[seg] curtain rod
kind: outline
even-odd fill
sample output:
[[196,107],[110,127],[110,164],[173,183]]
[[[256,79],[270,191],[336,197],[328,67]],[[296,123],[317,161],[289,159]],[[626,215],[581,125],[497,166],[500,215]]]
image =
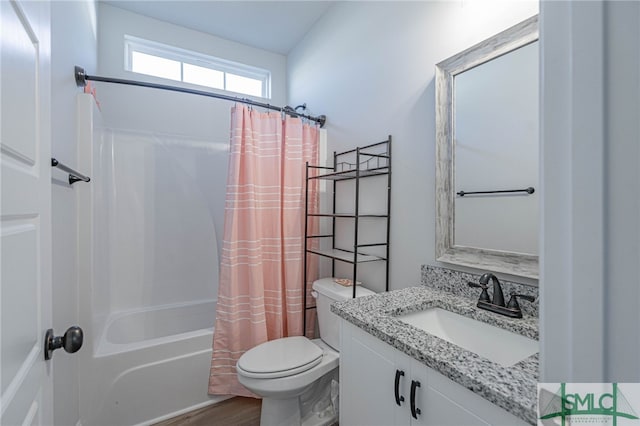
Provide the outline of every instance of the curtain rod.
[[88,80],[93,81],[122,84],[159,89],[210,97],[251,105],[267,109],[283,112],[294,117],[301,117],[318,123],[320,127],[324,127],[326,120],[326,115],[321,115],[317,117],[298,113],[294,109],[288,106],[280,107],[247,99],[209,92],[173,86],[143,82],[140,81],[94,76],[86,74],[84,68],[75,65],[74,73],[76,83],[78,87],[85,87]]

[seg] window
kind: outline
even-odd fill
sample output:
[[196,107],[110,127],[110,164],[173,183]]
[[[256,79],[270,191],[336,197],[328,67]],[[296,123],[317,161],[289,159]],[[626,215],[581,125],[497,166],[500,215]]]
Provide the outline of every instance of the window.
[[166,45],[131,36],[125,35],[125,70],[161,78],[222,90],[253,96],[265,98],[270,98],[270,72],[266,70]]

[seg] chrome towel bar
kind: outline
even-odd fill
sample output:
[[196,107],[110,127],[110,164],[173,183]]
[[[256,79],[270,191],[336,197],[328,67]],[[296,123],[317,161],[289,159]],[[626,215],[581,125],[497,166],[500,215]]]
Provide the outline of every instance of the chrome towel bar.
[[71,185],[79,181],[88,182],[90,181],[90,177],[84,175],[65,165],[54,158],[51,158],[51,166],[56,167],[68,173],[69,173],[68,180],[69,184]]

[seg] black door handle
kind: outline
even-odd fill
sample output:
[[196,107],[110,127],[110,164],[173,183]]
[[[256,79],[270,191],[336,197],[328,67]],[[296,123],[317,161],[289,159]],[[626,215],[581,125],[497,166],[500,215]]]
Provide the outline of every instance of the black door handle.
[[421,410],[418,408],[416,408],[416,403],[415,399],[416,393],[416,388],[421,386],[419,381],[416,381],[412,380],[410,395],[410,402],[411,412],[414,419],[415,419],[419,418],[417,416],[421,414]]
[[396,371],[395,378],[395,389],[394,387],[395,395],[395,400],[397,405],[401,407],[401,402],[402,402],[406,401],[404,397],[400,395],[399,391],[400,377],[405,375],[403,371],[397,369]]
[[45,360],[52,359],[53,351],[62,347],[67,353],[75,353],[80,349],[83,343],[83,332],[81,328],[77,326],[72,326],[67,330],[63,336],[54,336],[54,333],[53,329],[48,329],[45,334],[44,353]]

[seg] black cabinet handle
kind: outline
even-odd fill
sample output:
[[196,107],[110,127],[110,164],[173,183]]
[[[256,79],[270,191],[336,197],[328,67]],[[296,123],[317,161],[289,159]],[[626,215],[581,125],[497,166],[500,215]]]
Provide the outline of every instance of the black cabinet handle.
[[401,402],[402,402],[406,401],[404,397],[400,395],[399,391],[400,377],[405,375],[403,371],[397,369],[396,371],[395,378],[395,389],[394,387],[395,395],[395,400],[397,405],[401,407]]
[[412,380],[410,395],[410,401],[411,413],[414,419],[415,419],[419,418],[417,416],[421,414],[421,410],[418,408],[416,408],[416,403],[415,399],[416,393],[416,388],[420,387],[421,386],[419,381],[416,381]]

